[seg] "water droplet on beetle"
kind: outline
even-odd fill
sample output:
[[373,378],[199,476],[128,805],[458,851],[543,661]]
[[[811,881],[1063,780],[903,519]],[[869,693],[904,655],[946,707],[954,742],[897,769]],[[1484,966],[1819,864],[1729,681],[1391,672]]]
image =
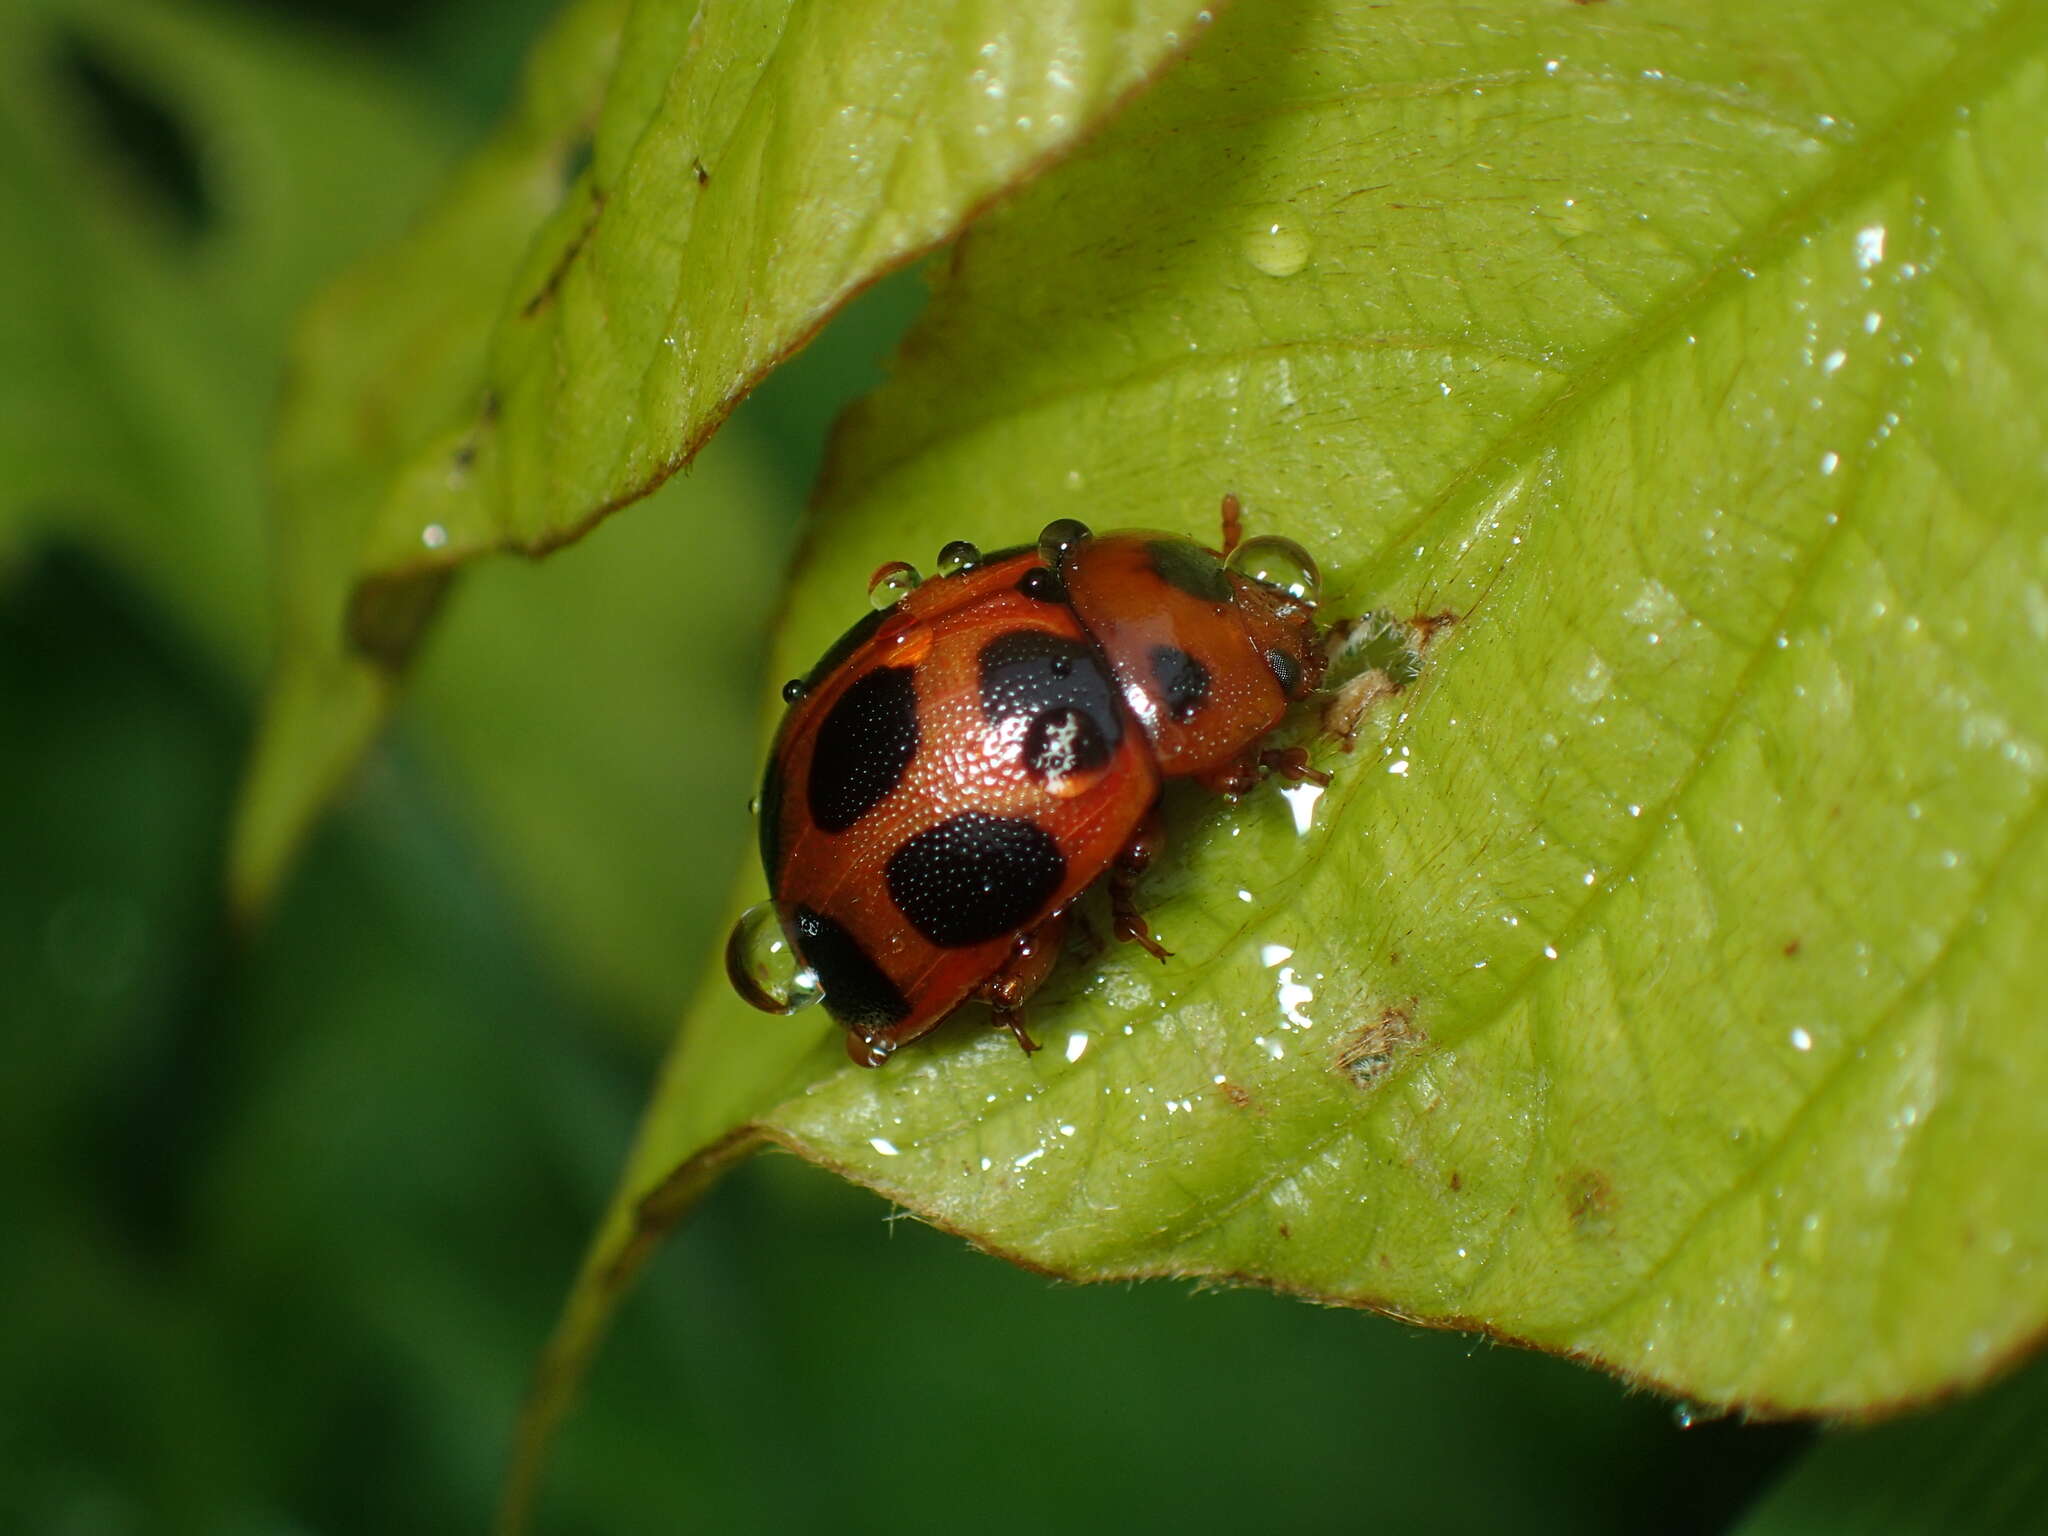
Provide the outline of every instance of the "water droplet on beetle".
[[919,586],[922,579],[917,570],[906,562],[897,561],[887,563],[877,569],[870,578],[868,593],[871,606],[879,611],[890,609]]
[[781,696],[786,704],[793,704],[803,698],[808,690],[803,678],[791,678],[782,685]]
[[1041,531],[1038,541],[1039,554],[1047,564],[1057,570],[1064,558],[1075,548],[1092,537],[1092,529],[1075,519],[1063,518],[1048,523]]
[[766,900],[747,909],[734,924],[726,948],[726,970],[736,992],[753,1007],[772,1014],[789,1015],[820,1001],[824,994],[819,978],[798,952],[790,937],[781,904]]
[[973,568],[981,562],[981,552],[975,544],[965,540],[954,540],[945,545],[938,553],[936,564],[937,573],[941,576],[954,576]]
[[1320,571],[1313,557],[1293,540],[1275,535],[1264,535],[1244,541],[1232,552],[1226,563],[1232,571],[1277,589],[1300,601],[1312,604],[1318,600],[1320,589]]
[[847,1047],[849,1056],[856,1064],[871,1068],[880,1067],[893,1055],[897,1047],[896,1042],[885,1036],[869,1036],[856,1031],[848,1032]]

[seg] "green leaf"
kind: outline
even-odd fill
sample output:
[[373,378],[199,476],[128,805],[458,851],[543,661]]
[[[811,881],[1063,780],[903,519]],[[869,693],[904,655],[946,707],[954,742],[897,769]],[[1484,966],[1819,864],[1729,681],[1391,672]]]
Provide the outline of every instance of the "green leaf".
[[335,291],[310,320],[280,441],[281,661],[238,828],[232,883],[245,908],[262,902],[318,809],[366,746],[454,565],[497,548],[543,553],[574,538],[684,465],[752,386],[852,295],[952,235],[974,214],[1067,151],[1179,51],[1197,13],[1190,0],[1070,0],[1025,8],[965,0],[937,8],[878,0],[759,0],[700,12],[690,0],[648,0],[623,25],[621,0],[581,0],[536,54],[519,110],[415,237]]
[[393,476],[425,445],[458,434],[479,408],[490,325],[535,226],[560,205],[615,54],[625,0],[578,0],[536,45],[516,108],[496,133],[469,159],[428,215],[402,239],[345,275],[307,313],[295,341],[275,449],[273,575],[277,596],[276,656],[263,717],[239,804],[229,869],[230,894],[245,914],[263,905],[321,806],[337,791],[384,718],[396,675],[433,613],[440,582],[385,582],[355,597],[356,564],[370,521]]
[[709,985],[689,1018],[546,1369],[559,1386],[662,1222],[736,1145],[771,1137],[992,1250],[1072,1279],[1195,1276],[1255,1283],[1562,1351],[1702,1403],[1764,1413],[1874,1413],[1974,1384],[2030,1345],[2048,1315],[2048,1195],[2031,1172],[2048,1152],[2048,1046],[2032,1023],[2042,975],[2048,578],[2048,286],[2048,12],[2024,3],[1572,6],[1247,7],[1225,14],[1186,67],[1090,148],[963,239],[895,378],[841,432],[773,674],[800,671],[858,611],[862,573],[956,537],[1012,543],[1052,516],[1207,532],[1222,490],[1324,558],[1333,612],[1453,613],[1410,691],[1374,710],[1320,803],[1266,789],[1232,810],[1171,796],[1172,850],[1145,893],[1171,964],[1116,950],[1072,962],[1034,1004],[1037,1057],[962,1019],[873,1073],[842,1065],[823,1021],[765,1019]]

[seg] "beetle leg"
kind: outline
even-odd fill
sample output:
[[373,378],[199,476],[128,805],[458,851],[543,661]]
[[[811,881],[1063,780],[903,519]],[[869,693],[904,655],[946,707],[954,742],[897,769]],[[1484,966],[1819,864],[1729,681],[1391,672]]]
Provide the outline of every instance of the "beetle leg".
[[1291,783],[1307,782],[1325,786],[1332,781],[1328,772],[1310,767],[1307,749],[1298,746],[1281,749],[1250,750],[1198,776],[1197,781],[1207,789],[1235,801],[1258,786],[1266,774],[1271,773]]
[[1171,955],[1156,938],[1137,907],[1134,895],[1134,884],[1164,847],[1164,826],[1156,802],[1140,822],[1129,841],[1117,856],[1109,871],[1109,887],[1116,937],[1123,941],[1137,943],[1163,964]]
[[1033,928],[1020,933],[1004,966],[978,986],[973,996],[990,1006],[994,1026],[1008,1029],[1027,1056],[1040,1048],[1026,1031],[1023,1005],[1045,980],[1059,956],[1066,921],[1064,912],[1052,914]]
[[1234,550],[1242,539],[1241,503],[1235,493],[1226,493],[1222,499],[1221,510],[1222,554],[1226,559]]
[[1222,795],[1234,801],[1248,793],[1258,785],[1261,779],[1259,757],[1255,751],[1248,751],[1196,776],[1196,781],[1209,791]]
[[1332,774],[1309,767],[1309,755],[1305,747],[1295,746],[1287,748],[1261,751],[1258,760],[1261,767],[1292,783],[1306,782],[1326,787],[1332,782]]

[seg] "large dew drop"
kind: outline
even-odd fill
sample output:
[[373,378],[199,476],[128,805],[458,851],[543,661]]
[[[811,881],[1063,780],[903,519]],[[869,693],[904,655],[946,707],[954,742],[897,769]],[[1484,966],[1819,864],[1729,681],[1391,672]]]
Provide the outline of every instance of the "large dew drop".
[[977,546],[967,540],[954,540],[945,545],[939,552],[935,566],[940,576],[952,576],[964,573],[980,564],[982,557],[981,552]]
[[1234,572],[1286,593],[1298,601],[1314,604],[1320,595],[1320,574],[1316,562],[1298,543],[1280,536],[1268,535],[1249,539],[1237,547],[1228,558],[1227,565]]
[[1301,231],[1283,222],[1273,221],[1262,225],[1244,237],[1241,247],[1246,258],[1257,270],[1271,277],[1286,278],[1300,272],[1307,264],[1310,252],[1310,241]]
[[1075,519],[1063,518],[1049,523],[1041,530],[1038,541],[1038,549],[1041,557],[1053,570],[1058,571],[1065,556],[1080,544],[1092,537],[1092,529]]
[[824,991],[814,971],[805,963],[791,941],[777,903],[768,900],[748,908],[735,923],[726,946],[726,970],[736,992],[753,1007],[772,1014],[789,1015],[820,1001]]
[[878,611],[886,611],[918,588],[922,579],[919,573],[912,565],[898,561],[888,563],[878,568],[870,578],[868,593],[871,606]]

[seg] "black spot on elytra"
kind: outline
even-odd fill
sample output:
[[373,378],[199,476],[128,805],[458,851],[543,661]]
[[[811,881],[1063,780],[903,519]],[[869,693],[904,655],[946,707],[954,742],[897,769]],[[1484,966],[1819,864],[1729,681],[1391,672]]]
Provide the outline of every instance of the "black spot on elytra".
[[1152,673],[1168,713],[1178,722],[1185,723],[1191,720],[1208,694],[1210,679],[1207,669],[1194,656],[1176,647],[1161,644],[1152,648],[1149,659]]
[[861,677],[837,699],[817,729],[808,776],[808,804],[813,821],[826,832],[842,832],[872,810],[899,782],[917,750],[919,735],[915,690],[910,670],[902,668],[880,668]]
[[1090,719],[1107,750],[1121,740],[1121,720],[1111,679],[1093,649],[1082,641],[1037,630],[1018,630],[998,636],[983,646],[978,657],[980,699],[985,718],[994,725],[1014,715],[1038,716],[1053,709],[1069,709]]
[[1149,541],[1146,546],[1149,563],[1161,580],[1196,598],[1217,603],[1229,603],[1234,595],[1225,568],[1215,556],[1191,540],[1180,538],[1162,538]]
[[779,753],[771,753],[763,778],[758,801],[758,837],[763,868],[770,890],[776,887],[780,854],[782,812],[784,797],[784,774]]
[[806,692],[814,689],[872,637],[889,615],[889,610],[875,610],[866,614],[835,641],[801,681]]
[[869,1033],[884,1029],[909,1013],[909,1001],[850,932],[830,917],[800,904],[795,911],[796,948],[820,980],[826,1010],[840,1023]]
[[1285,694],[1292,698],[1301,679],[1301,669],[1299,663],[1291,656],[1280,650],[1268,650],[1264,656],[1265,662]]
[[973,946],[1013,932],[1040,914],[1066,876],[1066,861],[1055,838],[1031,820],[964,811],[906,840],[888,860],[885,875],[891,897],[905,918],[932,943],[948,948]]
[[1068,595],[1064,582],[1059,575],[1049,568],[1038,565],[1027,571],[1016,584],[1017,590],[1037,601],[1048,603],[1062,603],[1067,601]]

